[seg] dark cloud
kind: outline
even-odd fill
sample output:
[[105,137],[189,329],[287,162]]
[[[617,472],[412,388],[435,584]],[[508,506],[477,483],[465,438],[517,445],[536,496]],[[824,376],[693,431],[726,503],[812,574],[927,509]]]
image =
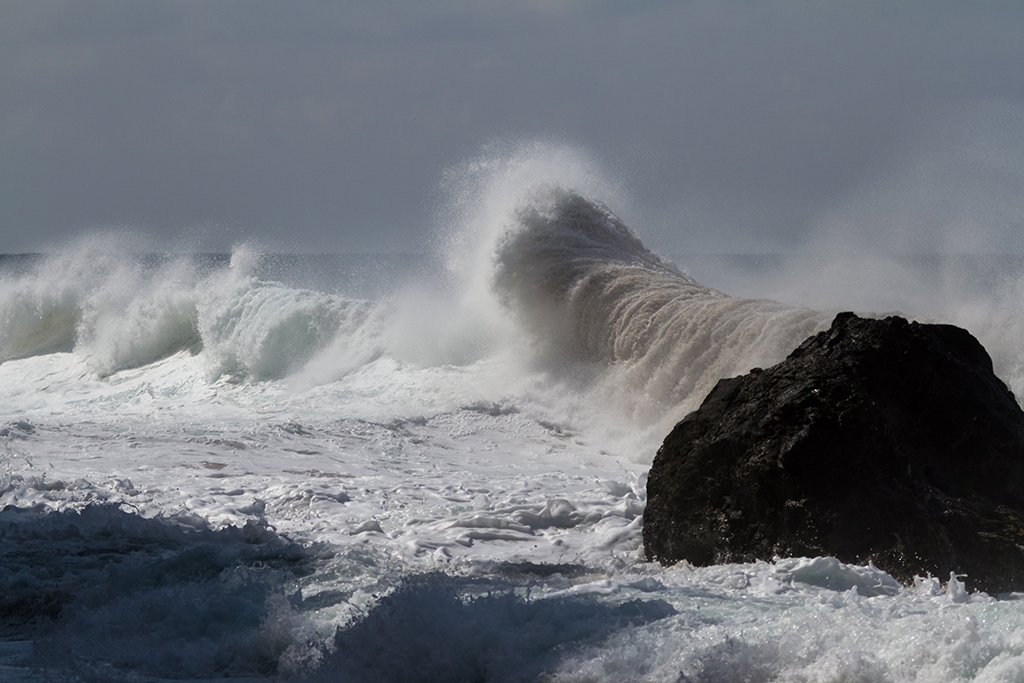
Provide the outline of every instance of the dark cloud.
[[[196,1],[44,0],[0,4],[0,252],[34,249],[88,226],[130,225],[174,240],[198,235],[205,247],[221,249],[249,235],[282,248],[301,250],[415,250],[425,247],[441,172],[496,137],[552,138],[586,147],[629,184],[645,234],[664,251],[787,249],[807,239],[829,212],[847,215],[861,192],[876,193],[880,178],[923,166],[900,158],[911,153],[942,166],[942,131],[931,122],[971,103],[996,102],[1010,112],[1024,107],[1024,8],[1017,2],[799,2],[794,0],[624,3],[575,1],[490,3]],[[982,150],[999,135],[1014,137],[1020,116],[985,116],[969,139]],[[1000,220],[1013,226],[1013,211],[1002,211]]]

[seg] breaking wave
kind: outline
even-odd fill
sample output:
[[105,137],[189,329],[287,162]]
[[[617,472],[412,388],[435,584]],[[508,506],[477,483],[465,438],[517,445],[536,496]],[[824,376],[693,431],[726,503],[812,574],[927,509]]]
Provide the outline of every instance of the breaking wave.
[[576,191],[545,183],[521,186],[503,201],[481,199],[492,210],[460,226],[476,234],[448,247],[479,243],[476,261],[463,254],[441,254],[461,271],[454,292],[432,284],[414,284],[373,302],[341,293],[293,286],[259,274],[260,254],[241,246],[229,259],[207,256],[127,257],[97,239],[42,260],[29,273],[8,278],[0,298],[0,361],[74,350],[100,378],[151,364],[183,352],[200,356],[208,377],[260,381],[299,376],[305,386],[331,382],[383,356],[420,366],[466,365],[525,347],[507,376],[523,369],[586,378],[584,390],[627,411],[642,422],[672,406],[692,407],[720,378],[777,361],[827,321],[824,314],[771,301],[734,298],[700,284],[648,249],[608,207]]
[[494,285],[499,298],[552,356],[604,363],[614,368],[610,381],[662,406],[675,406],[690,399],[703,398],[717,380],[781,360],[806,337],[826,326],[829,318],[825,313],[766,300],[734,298],[702,285],[647,249],[608,208],[575,192],[556,187],[544,190],[533,203],[516,210],[514,227],[502,236],[497,246]]
[[[7,423],[0,426],[0,672],[72,680],[178,680],[244,677],[250,680],[903,680],[1017,680],[1024,669],[1021,603],[972,593],[953,575],[944,589],[933,576],[903,587],[873,567],[850,567],[830,558],[800,558],[695,569],[648,567],[639,559],[646,467],[664,436],[721,378],[775,363],[834,314],[760,298],[736,298],[703,284],[650,248],[627,225],[631,204],[590,159],[570,149],[527,147],[475,160],[449,173],[452,202],[439,228],[437,253],[418,268],[400,260],[263,254],[242,245],[231,254],[152,255],[109,238],[89,238],[46,256],[0,261],[0,349]],[[1004,295],[993,296],[986,285],[962,318],[1022,384],[1019,268]],[[346,273],[358,271],[379,278],[362,288]]]
[[160,361],[184,351],[202,355],[210,378],[227,375],[240,379],[278,379],[294,373],[341,334],[354,336],[375,307],[370,302],[260,279],[251,273],[261,256],[244,247],[237,249],[227,265],[217,255],[194,255],[170,257],[122,254],[116,242],[99,245],[95,239],[44,258],[26,274],[6,277],[0,299],[0,362],[60,352],[78,353],[100,378]]

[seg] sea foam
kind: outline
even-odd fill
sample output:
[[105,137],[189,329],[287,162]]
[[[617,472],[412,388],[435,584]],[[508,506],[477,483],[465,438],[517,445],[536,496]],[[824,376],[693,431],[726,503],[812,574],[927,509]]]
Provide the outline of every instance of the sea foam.
[[[848,566],[832,558],[789,558],[739,565],[661,567],[644,562],[640,546],[647,466],[669,428],[721,377],[779,359],[832,316],[826,296],[809,308],[758,298],[763,279],[740,297],[704,285],[645,244],[629,200],[589,157],[567,148],[528,144],[472,160],[450,173],[453,203],[439,218],[436,267],[394,268],[394,260],[359,259],[364,271],[389,270],[389,287],[352,287],[352,262],[321,258],[314,278],[299,259],[238,247],[232,255],[149,255],[103,239],[39,258],[3,281],[0,378],[0,489],[4,636],[21,640],[0,647],[0,674],[28,680],[120,680],[236,677],[309,680],[804,681],[1018,681],[1024,671],[1024,612],[1016,595],[998,599],[972,591],[970,577],[921,577],[904,587],[873,567]],[[998,367],[1019,369],[1019,287],[974,294],[987,306],[951,310],[992,338]]]

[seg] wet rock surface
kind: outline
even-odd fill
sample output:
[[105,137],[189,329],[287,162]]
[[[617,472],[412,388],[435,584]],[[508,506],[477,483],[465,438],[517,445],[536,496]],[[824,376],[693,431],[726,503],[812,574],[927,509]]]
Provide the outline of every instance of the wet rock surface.
[[776,556],[831,556],[849,564],[871,562],[906,584],[915,576],[965,574],[967,588],[995,594],[1024,588],[1024,413],[1005,384],[993,374],[990,356],[971,334],[955,326],[919,324],[895,316],[877,321],[842,312],[829,329],[806,340],[781,364],[718,382],[699,409],[680,422],[665,440],[650,470],[643,532],[646,557],[668,565],[683,560],[699,565],[771,559]]

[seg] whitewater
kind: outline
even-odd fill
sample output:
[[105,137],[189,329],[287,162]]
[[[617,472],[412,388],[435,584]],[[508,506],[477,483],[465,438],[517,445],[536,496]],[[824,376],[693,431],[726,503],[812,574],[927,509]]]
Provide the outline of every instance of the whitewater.
[[901,314],[964,325],[987,346],[998,373],[1019,396],[1024,386],[1020,260],[1007,257],[828,260],[658,256],[613,210],[623,193],[574,152],[528,150],[476,158],[449,172],[432,255],[301,256],[240,245],[230,254],[148,253],[125,235],[92,235],[43,255],[0,257],[0,681],[310,680],[315,681],[1024,681],[1024,595],[991,596],[971,590],[969,576],[922,577],[905,586],[871,566],[847,566],[831,558],[784,558],[744,565],[662,567],[643,560],[641,535],[647,470],[662,439],[721,379],[778,362],[842,310]]

